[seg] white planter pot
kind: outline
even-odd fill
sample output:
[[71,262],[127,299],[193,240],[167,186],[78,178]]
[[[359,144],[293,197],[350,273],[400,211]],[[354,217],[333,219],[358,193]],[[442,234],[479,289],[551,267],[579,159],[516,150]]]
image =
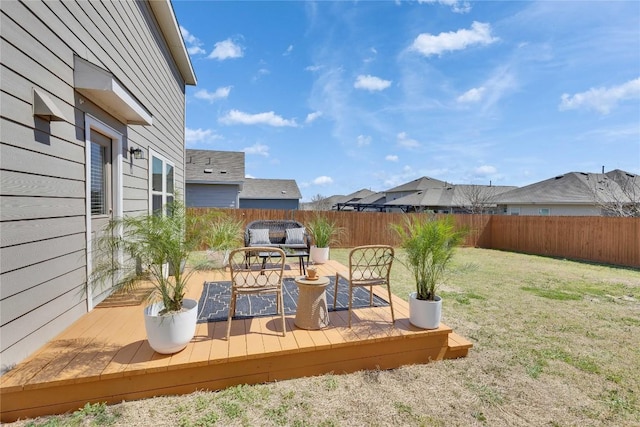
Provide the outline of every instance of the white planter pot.
[[437,329],[440,325],[442,301],[440,297],[436,295],[436,301],[421,300],[417,299],[417,292],[412,292],[409,296],[410,318],[410,323],[417,327],[425,329]]
[[311,261],[316,264],[322,264],[326,262],[329,258],[329,247],[323,248],[319,248],[315,246],[311,246],[310,251],[310,255]]
[[214,268],[226,268],[229,264],[229,260],[230,250],[216,250],[208,249],[207,254],[208,260]]
[[183,299],[183,312],[161,316],[157,315],[164,307],[162,302],[155,303],[146,307],[144,310],[145,326],[148,340],[150,345],[154,351],[164,354],[170,354],[175,353],[185,348],[195,335],[197,319],[197,311],[198,304],[196,300],[188,299]]

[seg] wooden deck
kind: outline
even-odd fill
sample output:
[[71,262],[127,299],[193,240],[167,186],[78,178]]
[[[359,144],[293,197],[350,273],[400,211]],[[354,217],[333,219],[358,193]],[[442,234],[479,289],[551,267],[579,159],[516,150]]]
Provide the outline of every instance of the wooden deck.
[[[330,373],[341,374],[366,369],[389,369],[404,365],[466,356],[471,343],[443,324],[438,330],[424,331],[409,325],[407,302],[394,296],[395,325],[391,325],[389,307],[354,309],[353,328],[347,328],[347,311],[330,312],[330,327],[317,331],[302,330],[293,326],[294,316],[287,316],[287,334],[282,338],[278,316],[233,320],[230,341],[225,341],[226,321],[198,325],[195,337],[185,350],[173,355],[162,355],[154,352],[146,342],[141,304],[124,305],[108,304],[87,314],[25,361],[0,378],[0,421],[9,422],[17,419],[76,410],[88,402],[104,402],[113,403],[162,395],[187,393],[204,389],[215,390],[239,384],[251,384]],[[187,297],[198,300],[205,280],[229,280],[224,272],[195,273]],[[319,275],[333,275],[337,269],[346,270],[343,266],[333,260],[319,267]],[[297,263],[291,263],[291,269],[284,272],[290,277],[298,275]],[[381,297],[386,298],[386,292],[380,292]]]

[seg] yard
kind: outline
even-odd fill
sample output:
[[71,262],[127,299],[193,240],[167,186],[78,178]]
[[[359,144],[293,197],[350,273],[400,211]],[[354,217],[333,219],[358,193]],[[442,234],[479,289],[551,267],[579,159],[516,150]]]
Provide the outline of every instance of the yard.
[[[405,367],[389,371],[365,371],[347,375],[327,375],[254,386],[237,386],[218,392],[199,392],[184,396],[162,397],[113,405],[89,405],[74,414],[22,421],[12,424],[21,426],[98,425],[145,426],[268,425],[315,426],[368,425],[374,426],[395,425],[474,425],[623,426],[640,425],[640,272],[635,270],[490,250],[464,248],[458,250],[454,263],[455,269],[439,293],[444,297],[443,322],[475,344],[466,358]],[[403,296],[413,289],[411,276],[397,262],[392,270],[394,294]],[[332,250],[331,257],[348,266],[348,249]]]

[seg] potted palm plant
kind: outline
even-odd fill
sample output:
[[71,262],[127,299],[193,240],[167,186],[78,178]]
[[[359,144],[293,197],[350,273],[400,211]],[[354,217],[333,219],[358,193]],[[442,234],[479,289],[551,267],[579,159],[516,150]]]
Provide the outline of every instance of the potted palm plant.
[[183,204],[177,200],[166,205],[164,212],[158,212],[137,216],[127,216],[111,220],[103,234],[93,242],[94,262],[90,279],[94,287],[108,282],[114,291],[126,292],[134,290],[144,283],[151,283],[153,288],[150,298],[152,303],[144,309],[147,336],[150,346],[157,352],[165,354],[175,353],[183,349],[194,336],[197,317],[197,300],[184,298],[189,278],[194,272],[206,268],[205,263],[197,263],[186,269],[180,268],[185,264],[190,253],[195,250],[202,244],[206,228],[192,223],[201,219],[187,215]]
[[307,230],[313,241],[313,243],[310,249],[310,257],[313,262],[317,264],[323,264],[329,259],[329,249],[330,245],[338,243],[340,235],[343,233],[344,229],[338,226],[336,222],[330,220],[325,216],[317,214],[305,225]]
[[243,222],[234,218],[226,213],[218,211],[213,211],[202,218],[200,222],[205,224],[204,241],[208,248],[207,252],[209,260],[215,268],[222,268],[228,265],[230,251],[241,246],[242,247],[244,227]]
[[404,250],[403,256],[397,257],[398,261],[409,269],[415,278],[416,290],[409,295],[410,315],[410,322],[415,326],[427,329],[437,329],[440,323],[442,299],[436,294],[437,288],[446,274],[455,249],[463,240],[466,231],[457,229],[451,216],[442,217],[438,219],[433,216],[419,215],[406,216],[404,223],[390,225],[400,239],[400,245]]

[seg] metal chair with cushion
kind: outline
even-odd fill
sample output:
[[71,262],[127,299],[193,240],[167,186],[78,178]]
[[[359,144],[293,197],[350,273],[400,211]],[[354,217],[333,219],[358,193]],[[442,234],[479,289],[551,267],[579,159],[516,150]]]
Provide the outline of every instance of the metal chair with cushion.
[[286,336],[286,330],[282,290],[283,286],[283,275],[286,256],[282,249],[273,247],[244,247],[231,251],[229,258],[229,264],[231,276],[231,296],[229,308],[227,331],[227,341],[230,337],[232,317],[235,313],[237,296],[253,294],[275,294],[277,311],[282,320],[282,334]]
[[336,277],[334,293],[334,301],[337,301],[339,277],[343,277],[348,283],[349,287],[349,327],[351,327],[352,305],[352,296],[354,287],[368,287],[370,292],[370,306],[373,306],[373,286],[386,286],[388,291],[388,300],[391,311],[392,323],[395,322],[390,285],[390,272],[394,257],[394,250],[391,246],[385,245],[368,245],[353,248],[349,254],[349,269],[348,274],[337,272]]

